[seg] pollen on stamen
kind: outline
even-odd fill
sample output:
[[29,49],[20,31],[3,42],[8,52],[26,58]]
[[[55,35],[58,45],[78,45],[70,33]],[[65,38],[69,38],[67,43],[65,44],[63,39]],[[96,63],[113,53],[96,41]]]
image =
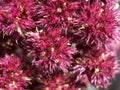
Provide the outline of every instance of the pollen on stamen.
[[52,52],[56,51],[55,50],[52,46],[51,51]]
[[81,88],[78,88],[78,90],[81,90]]
[[103,53],[102,52],[101,58],[105,60],[106,59],[106,55]]
[[23,8],[21,4],[20,6],[20,10],[23,11]]
[[62,9],[61,8],[57,8],[57,13],[61,13],[62,11]]
[[66,6],[68,4],[65,2],[64,1],[63,6]]
[[72,17],[69,17],[67,18],[69,22],[70,21],[72,20]]
[[59,63],[59,59],[55,59],[54,61],[55,63]]
[[96,68],[95,71],[95,73],[98,73],[100,71],[99,68]]
[[8,85],[10,86],[9,87],[13,88],[17,88],[17,87],[14,81]]

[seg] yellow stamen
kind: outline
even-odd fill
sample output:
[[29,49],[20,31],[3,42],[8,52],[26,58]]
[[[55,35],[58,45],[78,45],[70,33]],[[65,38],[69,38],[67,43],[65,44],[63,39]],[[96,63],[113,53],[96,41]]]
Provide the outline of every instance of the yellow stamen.
[[52,46],[51,51],[52,52],[56,51],[55,50]]
[[49,15],[44,15],[43,18],[47,18],[48,16]]
[[57,63],[59,62],[59,59],[55,59],[54,62]]
[[23,11],[23,8],[20,4],[20,10]]
[[69,87],[69,84],[65,84],[64,87]]
[[118,9],[120,7],[119,3],[116,3],[114,7],[114,9]]
[[95,71],[95,73],[98,73],[100,71],[99,68],[96,68]]
[[101,15],[104,10],[102,9],[100,9],[99,13],[99,17]]
[[85,29],[85,26],[83,25],[78,29],[82,30],[80,29]]
[[68,4],[65,2],[64,1],[63,6],[66,6]]
[[15,81],[13,81],[13,82],[9,84],[9,87],[13,88],[17,88],[17,87],[15,83]]
[[62,11],[62,9],[61,8],[57,8],[57,13],[61,13]]
[[101,58],[104,59],[106,58],[106,55],[103,53],[102,52]]
[[117,67],[118,66],[114,66],[113,69],[115,70]]
[[78,88],[78,90],[81,90],[81,88]]
[[73,19],[70,17],[67,18],[69,22],[70,21]]

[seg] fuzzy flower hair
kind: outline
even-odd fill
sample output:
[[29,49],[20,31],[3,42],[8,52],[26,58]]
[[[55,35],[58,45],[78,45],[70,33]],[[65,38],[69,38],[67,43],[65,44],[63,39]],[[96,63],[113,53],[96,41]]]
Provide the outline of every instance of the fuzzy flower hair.
[[[88,79],[90,83],[94,85],[94,86],[98,88],[101,87],[107,88],[110,83],[109,81],[112,77],[113,79],[118,72],[119,74],[120,68],[117,62],[116,57],[113,53],[102,53],[101,56],[97,57],[99,58],[91,57],[82,59],[80,58],[76,59],[79,64],[77,64],[74,68],[73,73],[77,75],[76,80],[76,82],[80,81],[81,83],[85,82],[82,80],[87,79]],[[87,81],[86,83],[88,83]]]
[[35,17],[37,17],[36,22],[36,24],[40,27],[48,27],[46,28],[55,27],[60,27],[64,29],[65,30],[69,28],[70,26],[75,25],[80,21],[77,20],[78,14],[77,16],[77,11],[79,8],[79,4],[80,2],[72,0],[43,0],[43,2],[39,3],[40,4],[36,6],[35,9],[36,13]]
[[29,30],[33,29],[35,25],[34,24],[33,19],[32,21],[31,10],[32,6],[34,3],[34,1],[32,0],[13,0],[9,1],[10,2],[6,1],[8,2],[2,1],[1,2],[6,4],[0,5],[0,30],[4,32],[4,33],[9,35],[13,33],[15,31],[19,32],[21,35],[21,29],[24,30]]
[[14,56],[12,56],[6,55],[5,57],[0,59],[0,90],[23,90],[23,88],[27,86],[27,81],[23,78],[25,77],[25,73],[22,71],[20,67],[21,67],[20,59],[18,57]]
[[58,28],[54,29],[48,30],[48,32],[43,32],[45,31],[35,33],[31,32],[28,33],[27,38],[25,42],[26,43],[25,46],[29,52],[33,56],[34,60],[31,62],[33,63],[40,67],[44,73],[42,74],[49,73],[47,74],[53,73],[53,71],[57,70],[55,69],[60,69],[64,72],[67,72],[67,70],[71,63],[72,56],[76,51],[75,47],[71,46],[69,41],[66,37],[62,36],[61,35],[61,30]]

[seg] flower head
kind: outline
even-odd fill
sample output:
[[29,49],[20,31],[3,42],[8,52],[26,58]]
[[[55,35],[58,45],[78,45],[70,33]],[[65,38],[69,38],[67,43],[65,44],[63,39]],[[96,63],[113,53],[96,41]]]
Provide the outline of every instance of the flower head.
[[0,89],[9,90],[23,90],[23,88],[27,86],[27,81],[23,78],[25,77],[25,73],[20,69],[21,67],[20,59],[18,57],[14,56],[12,56],[6,55],[5,57],[0,59]]
[[49,73],[47,74],[54,73],[52,72],[56,70],[56,69],[60,69],[64,72],[67,72],[67,70],[71,63],[72,56],[76,51],[75,47],[71,46],[69,40],[66,38],[62,36],[61,35],[61,30],[57,28],[58,29],[52,29],[47,32],[41,31],[43,32],[33,33],[32,32],[28,33],[26,42],[25,42],[26,44],[25,45],[28,50],[34,58],[33,63],[40,67],[44,73],[42,74]]
[[92,2],[85,2],[81,4],[80,18],[81,20],[80,24],[80,28],[76,31],[75,35],[79,36],[79,42],[84,45],[96,45],[97,47],[102,46],[103,46],[107,43],[105,42],[109,42],[113,39],[114,40],[116,40],[116,38],[120,37],[120,36],[118,32],[120,31],[119,28],[119,20],[115,18],[118,18],[118,14],[116,13],[119,11],[114,10],[112,6],[109,6],[112,4],[106,3],[108,4],[103,4],[98,0],[89,0],[91,1],[95,1],[91,3]]
[[77,25],[75,24],[78,23],[77,18],[78,17],[77,13],[76,13],[79,8],[79,3],[81,2],[69,0],[43,0],[43,2],[42,2],[38,5],[37,5],[35,9],[36,13],[35,17],[37,17],[37,18],[36,22],[38,26],[43,27],[48,27],[46,28],[55,27],[60,27],[66,30],[67,29],[71,26],[73,25]]
[[101,87],[106,87],[104,88],[108,87],[109,83],[110,84],[109,80],[112,78],[114,78],[115,74],[119,73],[120,68],[116,60],[116,56],[114,54],[110,53],[102,53],[101,56],[100,56],[97,58],[93,57],[85,58],[83,59],[79,58],[76,60],[80,63],[78,64],[74,67],[74,69],[73,73],[76,73],[77,76],[76,81],[79,81],[83,83],[83,82],[85,83],[89,83],[88,82],[84,82],[83,79],[84,77],[84,79],[88,79],[90,83],[91,83],[98,88]]
[[[5,4],[0,6],[0,28],[5,34],[9,34],[9,35],[15,31],[15,30],[19,32],[20,32],[21,28],[23,30],[29,30],[33,29],[35,25],[34,26],[34,21],[32,19],[31,10],[32,6],[34,3],[34,1],[32,0],[21,0],[23,1],[15,0],[16,1],[12,0],[10,1],[9,2]],[[6,1],[2,1],[3,3]]]

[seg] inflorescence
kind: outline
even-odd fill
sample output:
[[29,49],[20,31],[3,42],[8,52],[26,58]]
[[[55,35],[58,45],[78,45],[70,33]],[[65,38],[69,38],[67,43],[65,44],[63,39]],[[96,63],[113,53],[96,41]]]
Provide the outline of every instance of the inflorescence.
[[116,74],[120,73],[120,66],[118,62],[117,52],[116,47],[119,48],[120,38],[120,12],[119,7],[120,6],[116,7],[117,0],[0,0],[0,52],[1,50],[0,57],[0,90],[82,90],[87,87],[88,84],[92,85],[96,88],[107,88],[111,84],[110,79],[114,78]]

